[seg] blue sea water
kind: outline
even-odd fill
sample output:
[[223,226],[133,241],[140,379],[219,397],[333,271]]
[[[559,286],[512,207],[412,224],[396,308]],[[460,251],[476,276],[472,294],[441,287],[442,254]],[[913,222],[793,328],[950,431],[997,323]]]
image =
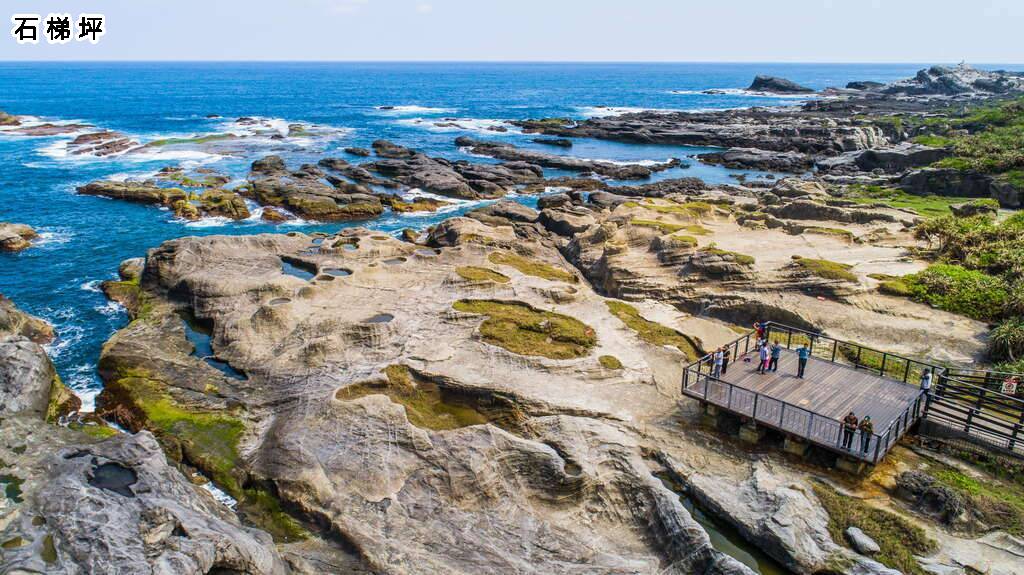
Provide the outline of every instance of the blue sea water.
[[[76,186],[107,177],[144,176],[170,164],[203,165],[243,179],[252,160],[271,153],[281,154],[292,166],[339,154],[344,146],[365,146],[382,137],[438,156],[470,159],[452,143],[460,135],[506,140],[530,147],[529,136],[485,130],[500,120],[559,116],[578,118],[610,112],[597,107],[694,110],[801,103],[796,98],[756,97],[738,93],[706,95],[701,90],[745,88],[756,74],[775,74],[815,88],[844,85],[851,80],[891,81],[912,75],[922,65],[667,64],[249,63],[0,63],[0,111],[50,120],[76,120],[127,134],[141,141],[223,131],[225,124],[242,115],[340,128],[332,137],[295,142],[265,141],[227,155],[177,151],[130,157],[80,157],[68,155],[63,147],[70,137],[26,137],[0,133],[0,221],[27,223],[45,234],[41,243],[18,254],[0,254],[0,292],[27,311],[53,322],[58,336],[50,350],[62,378],[89,401],[101,385],[94,372],[102,343],[127,320],[123,310],[105,300],[97,285],[103,280],[115,278],[118,264],[172,238],[190,235],[265,233],[292,230],[332,232],[346,225],[361,225],[393,233],[407,227],[422,228],[480,204],[466,204],[443,214],[397,216],[389,214],[368,223],[271,226],[257,220],[233,223],[210,220],[191,224],[175,220],[167,210],[75,194]],[[546,152],[620,161],[663,160],[702,152],[695,148],[621,144],[581,139],[571,150],[544,148]],[[671,170],[657,177],[698,176],[710,182],[728,182],[734,171],[691,163],[690,169]],[[438,128],[432,124],[450,116],[463,128]],[[536,198],[522,197],[516,200],[531,204]],[[397,110],[379,110],[378,106],[398,106]]]

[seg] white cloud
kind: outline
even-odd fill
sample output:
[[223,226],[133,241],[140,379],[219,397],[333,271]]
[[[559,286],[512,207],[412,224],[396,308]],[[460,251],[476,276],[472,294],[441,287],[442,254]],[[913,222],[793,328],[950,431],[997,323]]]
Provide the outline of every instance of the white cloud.
[[331,12],[341,14],[349,14],[357,12],[369,3],[369,0],[312,0],[313,4],[323,7]]
[[426,3],[417,3],[416,8],[416,12],[423,14],[431,13],[433,10],[433,5]]

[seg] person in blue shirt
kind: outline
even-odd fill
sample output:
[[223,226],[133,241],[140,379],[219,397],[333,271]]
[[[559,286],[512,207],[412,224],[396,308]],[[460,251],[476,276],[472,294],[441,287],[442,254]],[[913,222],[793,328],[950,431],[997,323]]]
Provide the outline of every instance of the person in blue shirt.
[[810,349],[805,342],[797,351],[798,355],[798,369],[797,378],[804,378],[805,369],[810,355]]
[[776,339],[771,346],[770,350],[770,354],[769,371],[774,372],[778,372],[778,364],[781,357],[782,347]]

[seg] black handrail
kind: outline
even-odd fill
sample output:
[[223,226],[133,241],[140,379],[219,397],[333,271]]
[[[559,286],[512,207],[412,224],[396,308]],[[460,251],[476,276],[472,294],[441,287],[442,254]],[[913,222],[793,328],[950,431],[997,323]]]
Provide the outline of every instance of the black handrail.
[[[755,421],[797,435],[813,442],[845,453],[853,457],[876,464],[920,416],[924,394],[923,390],[915,399],[887,428],[884,433],[873,433],[869,445],[874,442],[874,449],[872,454],[854,449],[848,450],[840,447],[842,441],[844,424],[840,420],[814,412],[788,402],[746,389],[724,381],[710,373],[703,373],[702,368],[708,355],[683,369],[683,394],[732,410],[735,389],[740,389],[745,394],[752,396],[752,408],[749,416]],[[837,430],[835,444],[828,444],[814,436],[815,421],[831,424]],[[805,413],[807,418],[806,431],[801,432],[785,426],[785,414],[787,410]],[[769,420],[758,415],[758,404],[767,401],[781,406],[777,419]],[[708,380],[727,387],[728,395],[724,405],[709,397],[709,389]],[[690,388],[699,384],[704,377],[703,393],[698,393]],[[694,386],[690,384],[690,376],[694,376]],[[749,340],[741,337],[738,341]]]
[[[894,432],[897,440],[917,418],[928,416],[932,406],[940,396],[944,397],[943,405],[947,407],[958,401],[965,407],[958,413],[967,413],[967,417],[955,417],[949,413],[936,414],[937,418],[962,424],[966,433],[980,426],[975,422],[989,419],[982,414],[986,411],[1007,416],[1018,421],[1006,421],[1007,432],[999,432],[986,425],[985,433],[999,438],[1011,451],[1024,445],[1024,399],[1010,396],[990,387],[997,379],[1016,376],[1024,380],[1024,375],[975,369],[950,368],[875,349],[856,343],[832,338],[823,334],[774,322],[765,322],[765,341],[771,341],[773,331],[785,336],[786,349],[792,349],[795,336],[804,336],[813,356],[830,363],[877,371],[879,376],[915,385],[914,376],[930,371],[933,376],[933,396],[919,396],[911,407],[888,427],[883,435],[887,450]],[[745,354],[750,351],[751,341],[756,332],[752,331],[725,345],[732,350],[732,358],[739,358],[741,345]],[[688,371],[696,365],[698,376],[711,377],[700,373],[700,366],[710,360],[713,354],[708,354],[691,364],[684,371],[684,391]],[[824,356],[816,352],[822,341],[831,343]],[[865,363],[872,354],[880,360],[876,367]],[[839,357],[847,357],[851,363],[840,362]],[[985,439],[988,444],[998,445],[995,441]],[[792,405],[786,409],[804,409]],[[725,385],[732,385],[715,378],[719,382]],[[814,413],[819,418],[826,417]]]

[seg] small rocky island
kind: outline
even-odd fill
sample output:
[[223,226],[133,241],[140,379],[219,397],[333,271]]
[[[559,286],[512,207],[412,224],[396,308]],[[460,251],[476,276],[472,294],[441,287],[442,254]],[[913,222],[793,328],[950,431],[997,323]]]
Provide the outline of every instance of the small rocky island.
[[[715,186],[690,177],[651,178],[685,162],[620,164],[573,158],[483,139],[459,138],[455,144],[495,162],[450,161],[388,141],[295,167],[274,154],[254,161],[240,186],[213,172],[171,166],[147,180],[86,183],[77,192],[166,207],[182,218],[248,219],[257,205],[266,217],[369,222],[387,212],[435,210],[450,200],[496,200],[399,238],[362,226],[335,232],[179,237],[123,263],[102,291],[127,309],[131,320],[108,339],[97,365],[104,384],[95,414],[80,414],[78,400],[58,379],[45,348],[53,329],[0,297],[0,569],[16,573],[440,573],[915,574],[1020,573],[1024,491],[1019,459],[911,433],[877,466],[858,476],[833,469],[840,455],[812,448],[801,458],[780,449],[787,437],[762,433],[752,446],[739,418],[710,412],[679,392],[684,366],[747,333],[753,321],[770,320],[878,350],[946,365],[1021,368],[1019,289],[1024,238],[1020,155],[991,147],[1024,123],[1018,75],[932,67],[913,79],[881,87],[865,81],[795,107],[690,113],[643,112],[579,121],[547,118],[516,122],[522,130],[572,142],[573,138],[722,147],[693,161],[791,173]],[[882,366],[836,345],[836,357],[885,374]],[[751,90],[798,91],[782,80],[760,77]],[[511,193],[538,196],[535,209],[507,198]],[[571,173],[547,178],[544,167]],[[414,187],[432,196],[402,196]],[[729,370],[752,370],[739,360]]]

